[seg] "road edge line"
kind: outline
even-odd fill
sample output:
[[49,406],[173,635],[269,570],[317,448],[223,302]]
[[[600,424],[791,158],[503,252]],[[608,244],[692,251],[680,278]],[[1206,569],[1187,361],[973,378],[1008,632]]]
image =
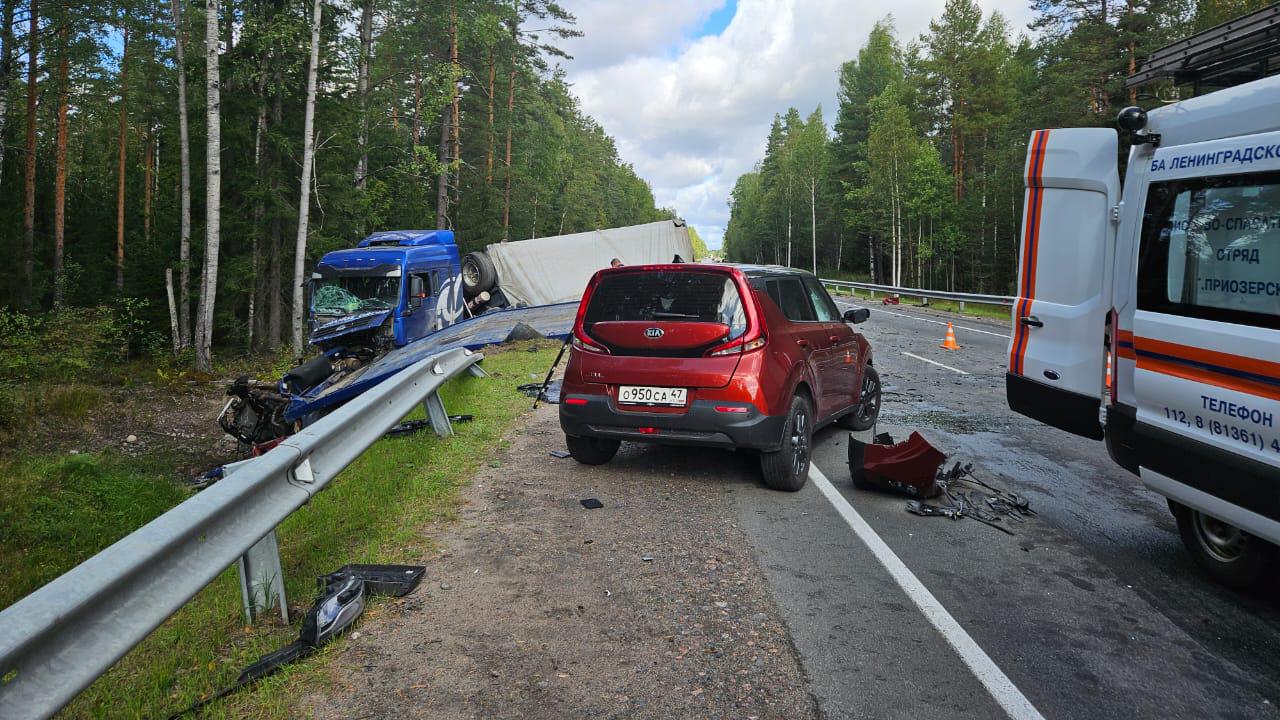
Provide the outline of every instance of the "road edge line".
[[814,464],[810,462],[809,477],[838,513],[935,629],[939,632],[996,702],[1015,720],[1044,720],[1044,717],[920,581]]
[[970,373],[929,359],[906,351],[900,351],[903,355],[940,367],[961,375],[969,375]]

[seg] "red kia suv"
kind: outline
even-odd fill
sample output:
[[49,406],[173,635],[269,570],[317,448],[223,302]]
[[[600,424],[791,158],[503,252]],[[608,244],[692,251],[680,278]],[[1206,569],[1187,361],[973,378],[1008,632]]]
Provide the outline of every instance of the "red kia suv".
[[619,267],[596,272],[583,295],[573,330],[572,349],[563,384],[559,417],[571,455],[582,464],[602,464],[613,458],[622,440],[758,450],[763,477],[771,488],[796,491],[807,481],[813,432],[831,421],[851,429],[869,429],[878,417],[881,394],[870,345],[851,325],[867,320],[868,309],[848,310],[843,316],[815,276],[799,270],[770,266],[688,264]]

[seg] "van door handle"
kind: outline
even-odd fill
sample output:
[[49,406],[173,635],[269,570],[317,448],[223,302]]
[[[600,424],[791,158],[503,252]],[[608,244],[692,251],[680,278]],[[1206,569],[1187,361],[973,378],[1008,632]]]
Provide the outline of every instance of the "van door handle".
[[1021,324],[1031,327],[1039,328],[1044,326],[1044,323],[1035,316],[1033,315],[1020,317]]
[[807,348],[810,347],[810,342],[806,339],[802,338],[796,340],[796,344],[801,347]]
[[840,341],[840,337],[837,335],[830,335],[828,338],[832,344],[838,344]]

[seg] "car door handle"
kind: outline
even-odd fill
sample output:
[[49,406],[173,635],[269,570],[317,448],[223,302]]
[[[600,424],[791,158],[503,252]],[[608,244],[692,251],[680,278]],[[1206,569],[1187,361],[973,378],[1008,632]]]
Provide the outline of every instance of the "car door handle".
[[796,340],[796,344],[801,347],[809,348],[811,344],[807,339],[802,338]]
[[830,335],[828,338],[832,344],[838,344],[840,341],[840,337],[837,335]]
[[1032,314],[1031,316],[1024,316],[1020,318],[1021,324],[1031,327],[1039,328],[1044,326],[1044,323]]

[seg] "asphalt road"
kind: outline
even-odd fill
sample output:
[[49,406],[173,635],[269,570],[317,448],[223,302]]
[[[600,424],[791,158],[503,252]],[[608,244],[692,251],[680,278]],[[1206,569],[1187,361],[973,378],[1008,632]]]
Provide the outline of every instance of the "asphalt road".
[[[960,351],[941,350],[946,318],[914,308],[872,306],[871,320],[859,328],[870,339],[886,390],[879,429],[900,438],[917,429],[952,458],[974,463],[984,478],[1027,496],[1039,515],[1009,536],[969,520],[918,517],[905,512],[904,498],[852,488],[847,467],[848,432],[828,428],[816,438],[814,463],[873,530],[1036,710],[1046,718],[1280,718],[1280,604],[1275,588],[1245,596],[1216,586],[1200,576],[1183,550],[1165,501],[1109,461],[1103,444],[1072,436],[1011,413],[1005,404],[1003,382],[1008,329],[1005,324],[981,320],[956,321]],[[753,483],[731,484],[732,505],[789,630],[821,712],[828,718],[987,718],[1008,714],[812,481],[796,495],[773,492]]]

